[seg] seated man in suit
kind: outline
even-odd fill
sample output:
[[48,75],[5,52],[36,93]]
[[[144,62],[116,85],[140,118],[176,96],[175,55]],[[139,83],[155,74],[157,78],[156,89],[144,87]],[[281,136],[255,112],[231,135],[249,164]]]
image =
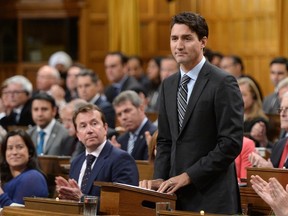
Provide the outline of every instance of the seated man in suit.
[[110,128],[114,128],[115,126],[115,112],[111,103],[101,96],[99,92],[99,85],[98,81],[99,79],[95,72],[94,72],[90,70],[84,69],[77,75],[76,80],[76,85],[79,98],[80,98],[92,104],[94,104],[98,106],[103,112],[105,116],[105,118]]
[[104,62],[105,70],[107,79],[110,81],[111,85],[107,86],[104,93],[107,98],[108,101],[112,103],[115,97],[121,92],[127,90],[133,90],[143,92],[143,86],[133,77],[128,75],[128,69],[127,64],[128,58],[123,53],[119,52],[111,52],[106,55]]
[[21,75],[16,75],[5,80],[7,87],[3,90],[2,94],[7,95],[7,98],[12,107],[12,112],[8,115],[4,116],[0,121],[0,125],[7,130],[9,126],[26,126],[35,125],[31,114],[31,96],[33,88],[31,83],[28,79]]
[[60,198],[72,200],[79,200],[84,194],[89,195],[93,195],[100,196],[100,188],[93,185],[94,181],[116,182],[138,186],[139,177],[136,164],[132,157],[126,152],[114,147],[106,138],[108,127],[102,112],[97,106],[88,103],[79,107],[73,114],[73,122],[78,139],[85,145],[86,150],[72,161],[68,181],[62,177],[56,177],[56,188]]
[[[287,158],[288,154],[288,137],[286,137],[281,139],[273,145],[272,152],[270,158],[271,159],[266,160],[263,158],[258,154],[254,152],[250,154],[249,159],[254,166],[259,167],[268,167],[273,168],[271,167],[279,168],[288,167],[288,162]],[[279,109],[281,128],[285,130],[286,131],[288,131],[288,92],[284,93],[281,101],[281,105]],[[264,139],[268,140],[267,139],[268,138],[264,136],[263,140]],[[257,130],[257,128],[254,129]]]
[[148,146],[146,142],[145,136],[145,132],[148,131],[152,135],[156,131],[156,127],[146,116],[144,110],[144,106],[142,100],[136,92],[131,90],[126,91],[122,92],[114,99],[113,104],[118,120],[121,125],[126,131],[123,135],[119,136],[116,142],[115,137],[112,140],[113,145],[122,149],[126,151],[133,156],[135,160],[148,160]]
[[36,147],[38,155],[60,155],[58,156],[65,155],[69,155],[70,147],[66,143],[69,137],[68,131],[64,127],[61,123],[56,120],[55,117],[57,113],[57,109],[55,101],[51,96],[46,93],[37,93],[32,99],[32,116],[34,121],[36,125],[28,130],[28,133],[31,137]]

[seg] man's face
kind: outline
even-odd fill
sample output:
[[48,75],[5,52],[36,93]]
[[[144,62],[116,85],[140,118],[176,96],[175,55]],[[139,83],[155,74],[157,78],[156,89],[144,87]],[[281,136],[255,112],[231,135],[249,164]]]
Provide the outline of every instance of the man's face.
[[143,73],[143,69],[140,63],[137,59],[134,58],[129,60],[127,65],[128,69],[128,74],[131,76],[133,76],[137,78],[137,79],[141,78],[141,77]]
[[8,97],[8,99],[10,103],[13,108],[17,108],[25,104],[29,98],[28,93],[24,91],[21,84],[13,83],[10,83],[5,91],[5,95],[6,93]]
[[67,106],[65,107],[61,110],[60,115],[61,121],[63,125],[68,131],[69,135],[73,137],[74,135],[75,137],[75,129],[73,123],[72,117],[73,115],[73,111],[74,111],[72,107]]
[[224,70],[232,75],[237,78],[240,77],[242,72],[241,71],[241,67],[239,65],[235,64],[234,63],[232,58],[228,57],[223,57],[220,63],[220,68]]
[[134,132],[139,127],[143,120],[145,115],[144,110],[142,106],[138,107],[138,108],[133,105],[130,101],[125,101],[114,107],[117,118],[123,128],[124,127],[126,131]]
[[126,66],[122,65],[120,57],[116,55],[107,55],[104,62],[105,69],[107,78],[111,83],[115,83],[120,81],[124,76],[126,71]]
[[272,82],[275,87],[277,86],[279,82],[288,76],[288,71],[286,70],[286,66],[285,64],[275,63],[270,66],[270,78]]
[[81,69],[78,67],[72,66],[74,67],[69,68],[68,73],[67,71],[66,83],[66,87],[70,90],[75,90],[76,88],[76,76],[80,73]]
[[170,42],[170,46],[172,54],[177,62],[178,63],[180,64],[182,69],[187,72],[187,71],[191,70],[194,66],[200,62],[203,56],[203,49],[206,45],[207,41],[207,38],[205,37],[199,40],[198,37],[196,33],[191,31],[187,25],[181,24],[174,24],[174,25],[171,30]]
[[101,115],[99,111],[95,110],[92,111],[78,114],[75,120],[76,126],[76,134],[78,138],[85,146],[88,151],[91,152],[97,149],[106,139],[106,138],[108,127],[106,123],[105,125],[101,119]]
[[37,126],[38,125],[41,128],[45,128],[51,121],[55,116],[57,111],[56,108],[57,107],[52,107],[51,103],[45,100],[39,100],[35,99],[37,100],[33,100],[32,105],[32,116],[33,120]]
[[88,102],[96,95],[98,91],[97,90],[97,84],[92,82],[91,77],[89,76],[78,76],[76,81],[77,85],[77,90],[79,98],[83,99]]
[[162,59],[161,64],[160,72],[160,76],[162,81],[166,78],[175,73],[179,71],[178,65],[176,61],[172,59]]
[[38,90],[49,91],[52,85],[57,84],[58,81],[56,77],[52,75],[52,70],[50,66],[43,66],[38,70],[36,80],[36,85]]
[[282,99],[280,108],[284,110],[282,112],[281,110],[280,116],[281,128],[287,131],[288,131],[288,97],[283,97],[283,99]]

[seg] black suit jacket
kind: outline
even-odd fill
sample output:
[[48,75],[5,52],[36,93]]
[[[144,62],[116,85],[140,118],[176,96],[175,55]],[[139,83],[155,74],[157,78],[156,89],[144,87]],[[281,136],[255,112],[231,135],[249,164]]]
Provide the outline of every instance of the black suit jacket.
[[102,111],[103,112],[107,123],[110,128],[115,128],[115,112],[113,107],[111,103],[105,100],[100,97],[99,97],[94,104],[98,106]]
[[24,105],[21,111],[20,116],[18,121],[17,123],[15,117],[12,112],[10,115],[3,117],[0,121],[0,125],[7,130],[9,126],[34,126],[35,124],[32,118],[31,107],[31,99],[29,99]]
[[243,103],[241,94],[236,79],[232,76],[224,72],[206,61],[201,70],[195,83],[194,88],[188,103],[188,106],[181,131],[178,130],[177,99],[177,93],[180,80],[180,72],[173,75],[164,80],[161,86],[159,101],[160,106],[158,122],[158,126],[157,153],[154,167],[154,178],[168,179],[186,172],[189,176],[192,183],[177,190],[177,194],[176,209],[182,210],[197,211],[203,210],[210,213],[229,214],[234,214],[241,211],[239,190],[237,180],[234,161],[241,151],[243,136]]
[[[144,92],[144,90],[140,83],[133,77],[129,76],[128,76],[126,80],[124,82],[121,89],[120,88],[120,92],[127,90],[133,90],[137,92]],[[107,98],[107,100],[111,103],[112,103],[114,99],[118,94],[115,89],[112,85],[109,85],[105,90],[105,94]]]
[[[148,131],[149,131],[152,136],[154,132],[155,132],[157,128],[152,122],[148,120],[140,131],[134,144],[134,147],[131,154],[135,160],[148,160],[148,146],[146,142],[145,136],[145,132]],[[121,149],[127,151],[129,136],[129,132],[127,132],[117,138],[117,140],[121,145]]]

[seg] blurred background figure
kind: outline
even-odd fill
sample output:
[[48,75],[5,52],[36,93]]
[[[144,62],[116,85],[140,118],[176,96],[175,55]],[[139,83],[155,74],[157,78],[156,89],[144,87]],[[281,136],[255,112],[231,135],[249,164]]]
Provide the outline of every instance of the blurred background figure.
[[70,67],[71,66],[73,62],[71,57],[66,52],[62,51],[58,51],[58,52],[53,53],[50,57],[48,61],[48,64],[53,67],[57,69],[59,71],[61,78],[60,85],[65,88],[65,81],[67,76],[67,72]]
[[21,75],[17,75],[12,77],[5,80],[6,85],[6,89],[3,89],[2,93],[6,98],[5,100],[9,101],[10,107],[11,105],[12,110],[9,115],[5,115],[0,121],[0,125],[7,130],[9,126],[24,126],[26,127],[35,125],[35,124],[32,118],[31,109],[31,97],[33,89],[32,84],[28,79]]
[[220,68],[231,74],[237,79],[243,77],[247,77],[251,79],[255,84],[256,85],[259,92],[261,101],[262,101],[263,97],[263,96],[259,83],[252,77],[246,74],[245,73],[245,68],[242,60],[240,56],[234,55],[227,55],[222,58],[220,64]]
[[278,95],[277,87],[280,81],[284,79],[288,76],[288,59],[284,57],[275,57],[270,63],[270,79],[274,87],[274,92],[264,98],[263,103],[263,109],[266,114],[278,114],[278,110],[280,106],[280,101]]
[[1,147],[1,175],[0,198],[0,206],[2,207],[11,205],[15,204],[24,204],[23,197],[48,197],[48,188],[46,180],[44,175],[40,169],[38,164],[37,155],[34,144],[28,134],[22,130],[15,130],[9,132],[5,138]]
[[179,65],[176,61],[173,56],[166,56],[168,57],[163,57],[160,64],[160,72],[161,82],[166,78],[175,73],[179,71]]
[[67,73],[66,82],[65,97],[65,101],[68,102],[69,102],[74,99],[78,98],[77,88],[77,84],[76,79],[77,75],[83,70],[85,69],[85,66],[81,64],[77,63],[75,63],[68,69]]
[[148,65],[146,71],[147,76],[150,81],[150,86],[148,90],[148,96],[147,94],[148,100],[148,104],[146,110],[146,112],[158,112],[158,101],[157,103],[159,92],[159,88],[161,83],[160,70],[162,57],[154,57],[149,60]]
[[150,82],[144,71],[143,64],[143,63],[142,59],[138,56],[130,56],[127,63],[128,71],[128,75],[133,77],[142,85],[143,89],[148,89],[150,85]]
[[252,128],[256,123],[260,123],[264,125],[263,126],[261,133],[267,133],[267,130],[269,126],[269,122],[268,117],[267,117],[262,109],[262,103],[261,99],[260,94],[256,85],[250,78],[246,77],[240,77],[242,78],[238,78],[238,82],[239,86],[242,96],[244,104],[244,135],[245,135],[255,141],[256,147],[266,147],[264,143],[261,143],[261,140],[257,140],[257,137],[252,137],[250,132]]
[[106,87],[104,92],[107,99],[110,103],[112,103],[115,97],[121,92],[127,90],[144,91],[144,90],[141,84],[133,77],[128,75],[128,66],[127,68],[128,57],[121,52],[111,52],[106,55],[104,62],[105,70],[107,79],[108,79],[111,84]]

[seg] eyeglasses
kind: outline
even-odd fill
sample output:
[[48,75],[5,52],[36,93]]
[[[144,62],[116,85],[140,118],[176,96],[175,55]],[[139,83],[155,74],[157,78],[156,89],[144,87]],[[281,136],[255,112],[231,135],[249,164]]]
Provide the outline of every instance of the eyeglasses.
[[278,109],[278,113],[281,114],[282,112],[285,113],[286,113],[286,112],[288,109],[288,107],[281,107]]
[[16,91],[3,91],[2,94],[5,95],[10,95],[8,94],[14,95],[18,95],[22,93],[23,93],[27,92],[23,90],[20,90]]

